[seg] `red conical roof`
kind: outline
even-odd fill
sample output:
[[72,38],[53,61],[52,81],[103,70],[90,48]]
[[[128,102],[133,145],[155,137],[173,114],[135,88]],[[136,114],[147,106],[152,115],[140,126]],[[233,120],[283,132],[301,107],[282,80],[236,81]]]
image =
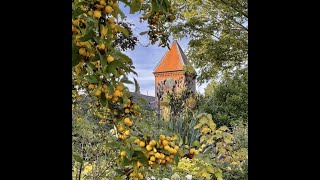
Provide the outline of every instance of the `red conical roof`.
[[179,71],[183,70],[183,66],[188,63],[188,62],[184,53],[181,48],[177,42],[178,41],[173,41],[173,43],[171,45],[170,50],[168,50],[164,56],[154,70],[154,73],[160,72],[175,71]]

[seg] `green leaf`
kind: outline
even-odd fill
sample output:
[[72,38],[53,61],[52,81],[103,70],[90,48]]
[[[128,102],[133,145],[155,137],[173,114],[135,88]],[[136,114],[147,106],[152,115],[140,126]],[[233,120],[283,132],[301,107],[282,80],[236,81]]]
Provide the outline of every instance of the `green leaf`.
[[81,10],[81,8],[78,8],[72,11],[72,17],[77,17],[85,12],[86,11]]
[[122,98],[123,102],[123,104],[126,104],[128,101],[128,97],[124,94]]
[[127,154],[127,158],[131,159],[132,155],[133,155],[134,151],[129,149],[127,149],[125,150]]
[[228,139],[229,138],[224,138],[224,142],[228,143],[232,143],[232,140]]
[[216,174],[215,172],[215,177],[216,175],[217,180],[223,180],[222,175],[222,173],[221,172],[217,172]]
[[156,0],[158,8],[161,10],[159,11],[164,11],[163,0],[159,1],[160,0]]
[[[113,33],[112,31],[108,30],[107,33],[107,37],[110,38],[111,38],[111,37]],[[108,23],[106,24],[108,29],[112,29],[110,23]]]
[[158,4],[156,0],[152,0],[151,5],[152,3],[152,12],[155,12],[159,10]]
[[120,175],[120,176],[117,177],[120,177],[121,176],[125,174],[125,172],[121,169],[116,169],[115,172]]
[[131,137],[125,141],[128,143],[130,143],[135,141],[136,137]]
[[160,165],[161,164],[155,164],[154,166],[153,164],[153,169],[157,169]]
[[[219,139],[223,137],[221,134],[222,133],[216,133],[215,136],[216,139]],[[218,132],[218,131],[219,130],[215,131]]]
[[229,130],[227,126],[221,126],[219,129],[219,130],[224,131],[225,131]]
[[212,131],[214,131],[216,127],[216,125],[211,119],[209,122],[209,126]]
[[97,83],[95,84],[99,83],[100,78],[95,74],[90,75],[86,76],[86,80],[87,79],[89,83]]
[[203,142],[208,139],[207,138],[206,136],[201,136],[200,141],[201,144]]
[[203,124],[204,124],[208,123],[209,119],[206,117],[204,116],[200,118],[199,122]]
[[194,141],[192,145],[198,147],[202,146],[201,145],[200,142],[196,140],[197,141]]
[[140,91],[140,87],[136,79],[134,78],[135,89],[135,93],[141,92]]
[[177,152],[174,157],[174,161],[176,166],[178,165],[180,158],[179,159],[179,154]]
[[98,22],[98,20],[92,17],[89,16],[87,17],[88,27],[93,27],[95,23],[96,25]]
[[133,146],[132,150],[137,151],[142,151],[143,149],[139,146]]
[[130,73],[131,72],[136,75],[138,76],[138,75],[134,70],[130,69]]
[[89,40],[93,37],[95,36],[95,32],[91,29],[89,29],[89,30],[84,36],[79,39],[80,41],[84,42]]
[[168,12],[169,11],[169,7],[170,5],[168,1],[169,0],[162,0],[162,5],[164,12]]
[[115,68],[123,67],[124,65],[122,62],[116,59],[117,60],[115,60],[108,65],[110,65],[114,67]]
[[125,76],[119,81],[127,84],[134,84],[132,81],[128,80],[127,76]]
[[120,148],[120,145],[118,143],[114,142],[110,143],[106,143],[106,146],[110,148]]
[[118,75],[118,71],[115,69],[123,66],[122,62],[118,60],[114,60],[113,62],[109,63],[106,69],[107,72],[110,73],[114,74],[116,76]]
[[119,51],[115,51],[115,57],[118,57],[116,58],[123,60],[121,61],[126,62],[130,64],[132,63],[132,61],[128,56],[124,54]]
[[108,94],[111,95],[112,95],[114,91],[114,87],[110,84],[112,83],[106,82],[105,82],[108,88]]
[[133,157],[145,156],[143,152],[142,151],[138,151],[134,150],[134,152],[132,156]]
[[90,63],[86,63],[86,65],[90,68],[92,69],[90,70],[96,69],[95,65],[89,62]]
[[159,152],[161,152],[168,155],[171,153],[169,151],[164,149],[160,149]]
[[99,52],[98,52],[101,63],[102,67],[104,67],[108,64],[107,63],[106,57]]
[[75,154],[72,155],[75,160],[76,161],[82,164],[83,164],[83,160],[79,155]]
[[80,55],[78,54],[79,50],[79,49],[73,42],[72,45],[72,67],[73,67],[79,64],[79,63],[81,59]]
[[128,166],[130,163],[129,159],[125,156],[124,156],[122,160],[120,165],[121,167]]
[[79,7],[84,5],[88,5],[89,3],[90,2],[83,1],[81,2],[77,2],[75,6],[75,7]]
[[197,115],[196,118],[199,119],[203,116],[204,116],[204,113],[201,113]]
[[150,169],[146,169],[142,172],[149,174],[153,174],[153,171],[149,170]]
[[123,177],[121,176],[116,176],[115,175],[114,180],[123,180]]
[[93,42],[97,42],[95,43],[100,44],[104,42],[101,42],[100,38],[96,37],[91,38],[95,41]]
[[198,123],[194,128],[195,129],[197,129],[201,127],[202,125],[202,123]]
[[207,179],[211,179],[211,175],[205,171],[203,172],[202,172],[201,176],[205,177]]
[[142,151],[134,151],[134,154],[133,152],[132,158],[134,158],[141,162],[142,164],[147,165],[148,163],[148,159],[144,154]]
[[90,60],[91,62],[95,62],[99,60],[100,60],[100,56],[99,56],[98,52],[95,52],[95,56],[93,58],[92,56]]
[[211,120],[212,120],[212,115],[210,114],[206,114],[206,117]]
[[183,145],[183,140],[180,136],[179,134],[179,146]]
[[120,10],[122,9],[117,8],[118,11],[120,15],[121,19],[127,18],[126,17],[126,15]]
[[139,33],[139,35],[143,35],[147,33],[148,33],[148,31],[144,31],[144,32]]
[[95,115],[100,118],[105,118],[102,116],[103,115],[98,112],[97,111]]
[[207,166],[207,170],[211,173],[213,174],[215,171],[213,167],[211,166]]
[[115,28],[119,31],[123,33],[126,37],[129,37],[129,33],[127,29],[118,25],[115,25]]
[[106,106],[107,104],[107,100],[106,99],[105,94],[103,91],[100,96],[100,101],[102,106]]
[[138,155],[137,160],[141,162],[139,163],[142,163],[144,165],[148,165],[148,158],[143,155],[144,156],[139,156]]
[[188,136],[185,136],[185,144],[188,144]]
[[130,2],[129,4],[128,0],[119,0],[125,4],[125,7],[130,6]]
[[136,0],[131,0],[130,7],[130,14],[134,14],[136,12],[140,10],[140,8],[141,4]]
[[213,144],[214,141],[213,136],[210,136],[207,140],[207,144]]

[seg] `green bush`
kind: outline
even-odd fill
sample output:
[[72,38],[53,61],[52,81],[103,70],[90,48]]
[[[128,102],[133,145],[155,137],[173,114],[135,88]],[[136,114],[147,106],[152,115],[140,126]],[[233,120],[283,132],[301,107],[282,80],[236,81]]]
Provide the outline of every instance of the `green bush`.
[[216,123],[220,126],[225,125],[229,127],[236,121],[240,121],[244,123],[248,123],[248,74],[247,69],[243,69],[235,72],[232,76],[226,76],[222,78],[221,82],[214,81],[210,83],[206,89],[205,94],[205,98],[204,96],[202,102],[200,109],[205,112],[212,115]]

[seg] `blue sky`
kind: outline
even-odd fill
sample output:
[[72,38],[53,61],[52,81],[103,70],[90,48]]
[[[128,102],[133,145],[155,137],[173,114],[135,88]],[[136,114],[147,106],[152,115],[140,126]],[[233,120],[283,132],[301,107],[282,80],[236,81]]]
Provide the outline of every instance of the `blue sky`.
[[[134,35],[138,37],[139,42],[136,47],[133,51],[129,50],[125,52],[133,61],[133,65],[137,68],[134,70],[138,73],[138,77],[134,75],[129,75],[129,79],[133,81],[133,77],[136,78],[140,86],[140,91],[142,94],[154,96],[155,92],[153,71],[156,66],[169,48],[166,48],[158,47],[156,42],[155,46],[150,44],[149,43],[148,35],[144,35],[142,36],[138,33],[148,30],[146,21],[141,23],[139,19],[140,14],[136,13],[137,14],[129,14],[129,9],[120,7],[127,16],[127,22],[133,23],[136,26],[132,26],[133,31]],[[184,52],[186,52],[188,43],[188,39],[177,40],[179,44]],[[197,86],[197,92],[203,93],[205,88],[207,84],[201,86]],[[130,91],[134,91],[134,85],[128,85]],[[148,48],[144,46],[148,45]],[[170,40],[172,41],[172,37]]]

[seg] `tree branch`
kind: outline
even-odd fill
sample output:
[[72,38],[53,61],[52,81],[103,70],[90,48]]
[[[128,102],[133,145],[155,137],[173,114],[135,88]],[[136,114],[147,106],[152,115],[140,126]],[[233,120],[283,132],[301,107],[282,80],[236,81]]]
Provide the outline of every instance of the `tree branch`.
[[244,12],[237,9],[236,7],[232,6],[232,4],[230,4],[224,1],[225,0],[220,0],[223,4],[230,7],[234,10],[247,18],[248,18],[248,14],[244,13]]
[[232,20],[232,21],[238,25],[244,30],[248,32],[248,28],[244,26],[240,23],[233,18],[235,17],[233,17],[228,18]]

